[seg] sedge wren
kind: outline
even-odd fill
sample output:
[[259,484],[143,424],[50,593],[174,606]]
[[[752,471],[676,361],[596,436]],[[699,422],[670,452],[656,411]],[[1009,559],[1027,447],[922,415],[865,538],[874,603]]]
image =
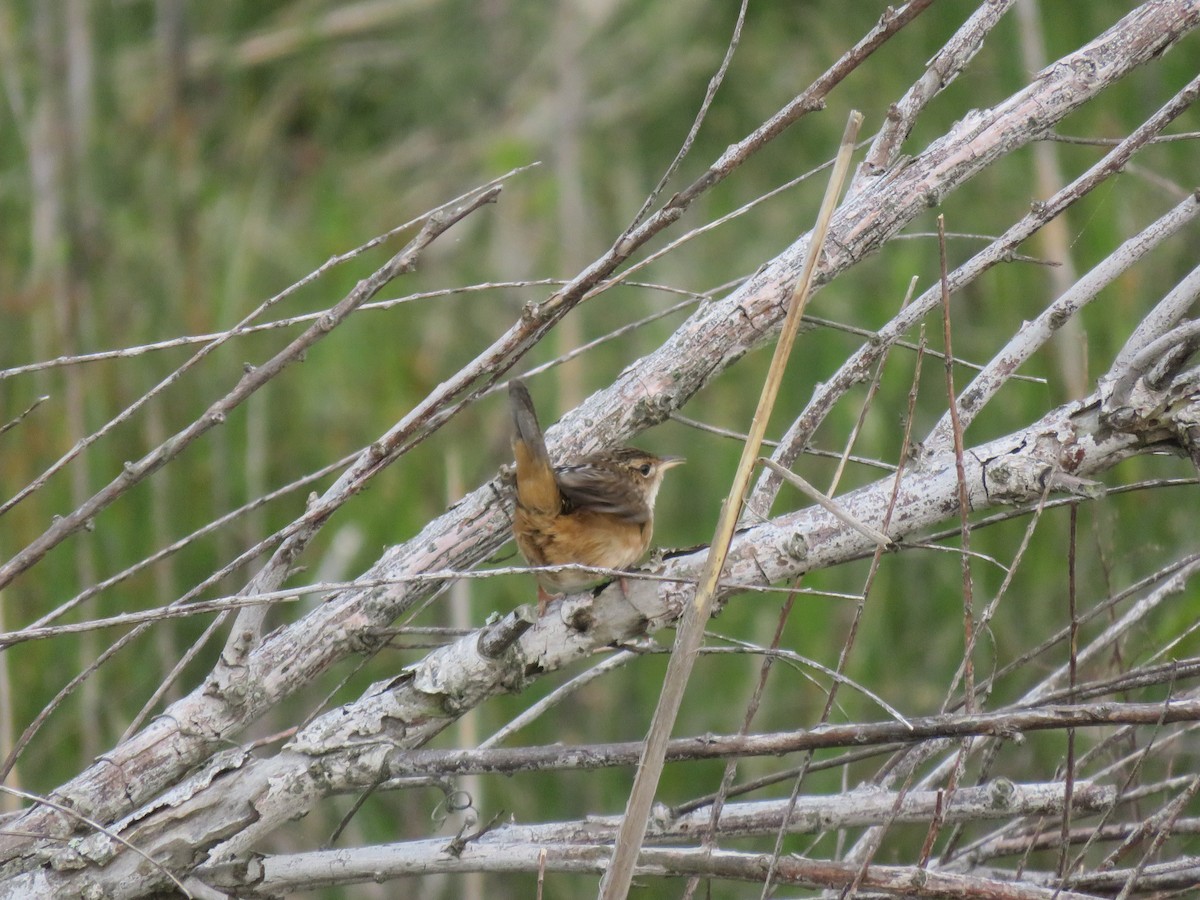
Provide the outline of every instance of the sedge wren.
[[[510,403],[514,429],[512,445],[516,461],[516,497],[513,531],[519,551],[532,566],[576,565],[621,569],[638,562],[650,544],[653,526],[653,508],[665,471],[684,462],[683,457],[660,457],[638,449],[626,447],[588,455],[569,465],[552,466],[529,392],[520,380],[510,383]],[[578,589],[602,580],[586,573],[563,571],[539,573],[539,615],[543,614],[550,595]]]

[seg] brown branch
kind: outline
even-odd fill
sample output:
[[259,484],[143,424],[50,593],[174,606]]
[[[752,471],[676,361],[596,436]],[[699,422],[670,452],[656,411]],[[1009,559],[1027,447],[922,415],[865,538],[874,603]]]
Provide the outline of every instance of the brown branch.
[[[668,743],[667,760],[672,762],[776,755],[806,751],[913,743],[936,739],[984,736],[1011,738],[1028,732],[1120,725],[1150,725],[1200,721],[1200,699],[1168,702],[1165,713],[1163,703],[1107,703],[1045,706],[1034,709],[909,718],[908,724],[887,720],[876,723],[823,724],[801,731],[755,735],[709,735],[674,739]],[[386,765],[388,778],[406,778],[431,775],[508,774],[525,771],[575,770],[634,765],[638,760],[641,741],[566,747],[559,745],[481,750],[398,750],[390,753]]]

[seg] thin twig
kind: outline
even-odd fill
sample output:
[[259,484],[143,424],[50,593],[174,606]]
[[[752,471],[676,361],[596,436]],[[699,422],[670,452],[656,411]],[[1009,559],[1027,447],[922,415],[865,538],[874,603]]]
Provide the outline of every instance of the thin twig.
[[[875,365],[875,371],[869,383],[866,396],[860,407],[858,415],[847,439],[845,449],[832,478],[827,493],[831,498],[836,492],[851,452],[865,423],[868,414],[881,384],[883,371],[889,357],[891,348],[887,348]],[[901,310],[910,303],[918,281],[918,277],[913,275],[900,305]]]
[[[162,548],[131,566],[87,588],[69,600],[30,623],[29,628],[42,628],[73,610],[81,604],[172,555],[243,516],[297,490],[301,489],[348,465],[354,459],[353,455],[338,460],[226,513],[187,535]],[[190,604],[192,596],[198,596],[199,591],[190,591],[187,595],[177,600],[172,606]],[[221,570],[217,579],[205,582],[205,590],[209,583],[215,583],[232,569],[226,568]]]
[[[230,338],[236,338],[315,322],[328,313],[328,308],[317,311],[222,331],[176,337],[118,349],[66,356],[0,369],[0,380],[44,370],[118,359],[128,359],[155,352]],[[470,294],[538,287],[561,287],[569,283],[564,279],[542,278],[507,281],[486,282],[413,293],[385,300],[364,303],[353,312],[355,316],[367,312],[384,311],[419,301]],[[623,287],[651,290],[701,299],[705,296],[685,289],[657,283],[623,279],[618,283]],[[350,252],[356,254],[364,248]]]
[[773,470],[820,506],[839,520],[885,549],[892,549],[896,545],[889,537],[879,530],[858,520],[838,503],[818,489],[797,473],[783,467],[766,457],[759,457],[756,462]]
[[2,435],[11,429],[16,426],[45,401],[50,399],[49,395],[42,395],[35,399],[33,403],[22,412],[6,423],[0,426],[0,435]]
[[[770,671],[775,658],[774,652],[779,649],[784,629],[794,605],[796,595],[792,593],[787,596],[780,610],[771,642],[760,666],[757,680],[747,703],[738,735],[747,735],[761,703]],[[703,835],[702,845],[706,848],[716,846],[715,839],[723,810],[737,771],[736,761],[731,759],[726,762],[720,783],[710,810],[708,831]],[[699,885],[699,878],[689,879],[684,895],[684,900],[690,900]]]
[[[1200,723],[1200,698],[1148,703],[1103,702],[1080,704],[1051,704],[968,714],[943,714],[873,722],[825,723],[794,731],[738,735],[703,734],[669,740],[666,753],[669,761],[720,759],[731,757],[774,756],[818,750],[877,747],[895,744],[919,744],[935,740],[982,736],[1009,739],[1021,734],[1070,728],[1093,729],[1122,725],[1156,726],[1179,723]],[[508,774],[530,771],[584,770],[637,764],[642,753],[640,740],[572,746],[558,744],[509,748],[435,750],[419,749],[392,752],[387,761],[389,778],[396,779],[435,775]]]
[[[1069,136],[1052,131],[1043,135],[1039,138],[1044,140],[1075,144],[1099,146],[1114,146],[1120,144],[1125,138],[1112,138]],[[1179,141],[1187,141],[1200,139],[1200,132],[1184,132],[1179,134],[1161,135],[1150,139],[1149,143],[1167,143]]]
[[[1068,611],[1070,632],[1069,641],[1069,678],[1068,685],[1069,699],[1073,701],[1078,678],[1078,624],[1076,584],[1077,519],[1078,504],[1071,504],[1068,533],[1067,586]],[[1058,864],[1058,875],[1064,879],[1067,874],[1069,836],[1071,827],[1072,797],[1076,775],[1075,741],[1076,735],[1074,728],[1066,729],[1065,801],[1061,827],[1063,845]]]
[[[894,476],[884,526],[885,531],[890,524],[898,498],[905,462],[910,459],[911,442],[923,362],[926,354],[926,329],[923,323],[920,328],[915,361],[909,387],[902,440],[898,458],[902,461]],[[843,672],[848,663],[866,607],[866,601],[877,577],[884,549],[877,545],[873,551],[862,599],[857,606],[847,637],[839,654],[838,671]],[[894,814],[884,826],[874,829],[862,838],[856,848],[860,861],[860,868],[850,889],[851,896],[862,883],[887,830],[895,819]],[[793,781],[792,792],[793,803],[799,794],[805,770]],[[911,787],[911,773],[904,780],[897,797],[902,797]],[[777,857],[782,850],[783,834],[777,834],[774,853]],[[827,721],[832,705],[827,701],[821,721]]]
[[725,54],[717,70],[709,80],[704,97],[691,126],[680,148],[655,187],[649,194],[626,231],[626,235],[642,220],[653,205],[690,151],[701,126],[707,117],[708,112],[719,88],[722,84],[740,40],[749,0],[742,0]]
[[979,6],[927,63],[926,69],[897,102],[891,105],[883,126],[875,137],[851,185],[850,192],[854,194],[863,189],[868,179],[882,175],[894,165],[899,157],[902,145],[914,126],[919,115],[966,67],[982,46],[986,38],[1015,0],[996,0]]
[[967,712],[975,710],[975,680],[971,651],[975,643],[975,628],[973,602],[973,584],[970,567],[970,527],[969,518],[970,506],[965,473],[963,432],[958,413],[958,403],[954,383],[950,297],[944,233],[944,216],[938,216],[940,275],[942,295],[943,335],[946,358],[945,367],[946,391],[952,431],[954,455],[958,486],[958,509],[960,521],[960,539],[963,552],[961,557],[964,643],[965,653],[963,663],[964,691]]
[[26,747],[56,709],[105,663],[132,642],[134,634],[131,632],[108,646],[80,672],[70,679],[41,710],[24,730],[12,747],[8,755],[0,765],[0,785],[6,781]]
[[[723,428],[693,419],[673,411],[669,417],[687,427],[702,431],[742,443],[746,438],[746,433]],[[854,463],[891,472],[895,470],[895,466],[882,461],[853,455],[844,458]],[[806,447],[804,453],[810,456],[841,460],[844,456],[843,452]],[[765,437],[761,446],[768,447],[778,446],[776,442]]]
[[513,735],[539,718],[551,709],[567,700],[588,684],[636,659],[638,654],[626,650],[611,655],[558,687],[548,695],[524,710],[485,740],[479,744],[479,749],[484,750],[497,747]]

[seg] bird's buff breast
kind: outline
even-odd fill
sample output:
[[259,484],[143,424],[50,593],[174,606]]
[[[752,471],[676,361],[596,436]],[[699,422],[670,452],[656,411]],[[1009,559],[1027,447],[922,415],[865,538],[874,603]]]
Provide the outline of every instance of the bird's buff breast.
[[[653,522],[632,523],[610,515],[581,510],[543,522],[547,517],[535,514],[518,506],[515,512],[515,531],[520,552],[531,565],[544,566],[573,564],[617,569],[628,567],[639,561],[647,549]],[[573,572],[538,573],[538,580],[546,591],[557,592],[580,588],[605,580],[604,576]]]

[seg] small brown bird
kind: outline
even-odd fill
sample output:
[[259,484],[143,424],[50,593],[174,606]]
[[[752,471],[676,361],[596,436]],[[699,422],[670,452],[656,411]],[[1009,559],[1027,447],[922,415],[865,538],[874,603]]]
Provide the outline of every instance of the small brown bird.
[[[552,466],[529,392],[521,381],[510,383],[510,402],[514,428],[512,445],[516,460],[517,498],[512,530],[520,552],[531,565],[540,566],[574,564],[615,569],[625,568],[639,561],[652,540],[654,502],[666,470],[685,461],[680,457],[662,457],[629,447],[589,455],[570,465]],[[585,573],[567,571],[538,574],[540,616],[552,593],[562,593],[604,580]]]

